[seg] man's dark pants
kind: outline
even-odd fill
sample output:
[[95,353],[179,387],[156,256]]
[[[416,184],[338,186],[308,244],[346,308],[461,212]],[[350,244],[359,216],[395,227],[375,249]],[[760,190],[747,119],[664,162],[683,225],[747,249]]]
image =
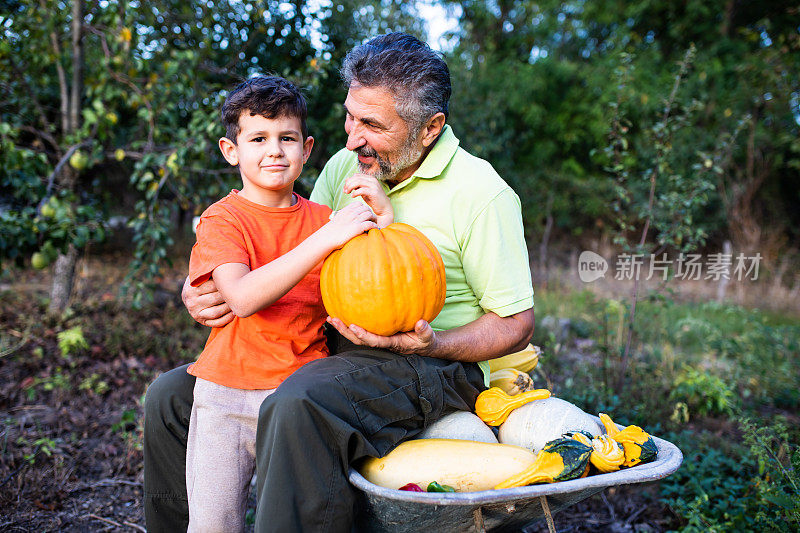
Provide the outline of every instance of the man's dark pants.
[[[414,355],[404,356],[381,350],[359,348],[350,345],[337,355],[314,361],[295,371],[261,406],[256,446],[258,502],[255,527],[257,531],[335,531],[350,532],[356,493],[347,480],[348,465],[363,457],[384,455],[400,442],[413,437],[435,420],[455,410],[472,410],[478,393],[484,388],[482,372],[476,363],[464,364]],[[161,375],[148,389],[145,404],[144,454],[145,458],[145,513],[147,528],[150,533],[185,531],[188,521],[185,480],[185,455],[194,379],[183,366]]]

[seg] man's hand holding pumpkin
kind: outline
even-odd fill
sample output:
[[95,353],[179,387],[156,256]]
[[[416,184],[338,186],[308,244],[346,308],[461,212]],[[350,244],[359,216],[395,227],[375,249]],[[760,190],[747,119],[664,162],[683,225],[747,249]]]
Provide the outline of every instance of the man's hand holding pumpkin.
[[181,297],[191,317],[200,324],[210,327],[221,327],[233,321],[234,315],[211,279],[195,287],[191,287],[188,276],[184,283]]
[[396,353],[406,354],[429,355],[434,351],[437,339],[436,333],[427,321],[421,319],[416,323],[413,331],[399,333],[389,336],[382,336],[371,333],[356,325],[352,324],[348,326],[338,318],[328,317],[327,322],[331,325],[343,336],[355,344],[376,348],[386,349]]

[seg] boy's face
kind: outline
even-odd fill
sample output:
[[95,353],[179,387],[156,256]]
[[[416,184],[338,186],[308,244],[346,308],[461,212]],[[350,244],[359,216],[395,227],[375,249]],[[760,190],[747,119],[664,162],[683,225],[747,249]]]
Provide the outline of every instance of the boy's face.
[[265,205],[276,206],[290,205],[294,181],[298,178],[313,146],[313,137],[308,137],[303,141],[300,120],[295,117],[283,116],[270,119],[260,115],[252,115],[246,110],[239,118],[240,131],[235,144],[228,138],[220,138],[219,145],[225,159],[232,165],[238,165],[243,182],[241,194],[248,199]]

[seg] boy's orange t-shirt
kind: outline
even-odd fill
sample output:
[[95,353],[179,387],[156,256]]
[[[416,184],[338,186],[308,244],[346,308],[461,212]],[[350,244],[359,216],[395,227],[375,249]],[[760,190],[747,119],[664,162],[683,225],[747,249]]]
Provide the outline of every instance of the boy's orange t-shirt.
[[[327,356],[328,352],[322,329],[327,314],[323,306],[320,289],[321,262],[285,295],[273,304],[246,318],[235,317],[232,322],[220,328],[213,328],[205,346],[197,361],[188,368],[189,373],[217,384],[240,389],[273,389],[298,368],[309,361]],[[196,286],[208,280],[216,267],[226,263],[243,263],[253,270],[289,252],[329,220],[331,208],[309,201],[295,194],[296,204],[285,208],[271,208],[254,203],[240,196],[236,189],[208,208],[202,215],[196,231],[197,241],[191,252],[189,275],[191,285]]]

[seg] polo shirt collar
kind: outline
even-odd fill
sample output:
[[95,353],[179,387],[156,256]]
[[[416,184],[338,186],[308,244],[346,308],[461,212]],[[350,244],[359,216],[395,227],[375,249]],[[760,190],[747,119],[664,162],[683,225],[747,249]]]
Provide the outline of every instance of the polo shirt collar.
[[412,176],[391,189],[391,192],[401,189],[418,179],[429,179],[439,177],[450,162],[455,154],[459,145],[459,141],[454,134],[450,125],[445,125],[443,130],[432,149]]

